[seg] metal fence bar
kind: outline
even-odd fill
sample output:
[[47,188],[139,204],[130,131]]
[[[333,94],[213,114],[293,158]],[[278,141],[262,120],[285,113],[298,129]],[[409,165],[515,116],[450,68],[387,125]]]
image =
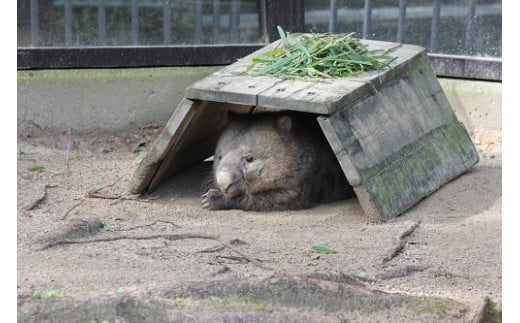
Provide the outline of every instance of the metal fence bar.
[[330,0],[330,10],[329,29],[329,33],[334,33],[336,32],[337,22],[337,0]]
[[369,39],[372,32],[372,0],[365,0],[364,15],[363,23],[362,38]]
[[132,44],[134,45],[138,45],[139,43],[139,7],[138,0],[132,0],[131,5],[131,34]]
[[30,19],[31,41],[31,46],[38,46],[40,41],[39,36],[39,17],[38,4],[38,0],[31,0],[30,3]]
[[473,50],[474,34],[474,22],[476,7],[476,0],[469,0],[468,9],[468,14],[466,20],[466,28],[465,43],[464,50],[466,54],[470,54]]
[[106,0],[99,0],[98,7],[98,44],[101,45],[105,45],[106,43]]
[[437,41],[439,32],[440,18],[441,0],[433,0],[433,4],[432,23],[431,30],[430,45],[429,52],[433,52],[437,51]]
[[198,44],[202,43],[203,39],[203,1],[201,0],[196,0],[195,3],[195,27],[194,44]]
[[220,39],[220,0],[213,0],[213,4],[212,25],[212,42],[215,43],[219,43]]
[[240,22],[240,0],[231,0],[230,15],[230,32],[229,39],[231,43],[239,43],[240,41],[240,28],[239,30]]
[[400,43],[404,42],[404,32],[406,20],[406,18],[407,0],[399,0],[399,12],[398,19],[397,38],[397,42],[401,42]]
[[65,45],[67,46],[71,46],[72,44],[72,0],[65,0],[64,2],[65,28]]
[[170,0],[164,0],[163,13],[163,44],[167,45],[171,44],[171,7]]

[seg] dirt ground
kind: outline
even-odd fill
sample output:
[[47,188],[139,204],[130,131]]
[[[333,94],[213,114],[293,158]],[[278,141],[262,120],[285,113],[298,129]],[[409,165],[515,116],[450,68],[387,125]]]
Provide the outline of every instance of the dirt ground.
[[[385,223],[369,223],[356,199],[319,206],[308,210],[279,212],[207,211],[199,206],[210,167],[206,164],[197,165],[165,183],[151,195],[138,197],[128,194],[128,188],[139,159],[138,147],[148,148],[162,129],[162,125],[150,125],[131,132],[113,134],[61,135],[33,130],[20,133],[18,140],[17,264],[18,322],[131,322],[218,321],[241,322],[255,321],[384,322],[459,322],[477,321],[492,311],[499,312],[502,300],[501,229],[502,176],[501,155],[481,151],[481,160],[472,170],[444,186],[401,216]],[[337,252],[329,254],[313,251],[312,246],[325,246]]]

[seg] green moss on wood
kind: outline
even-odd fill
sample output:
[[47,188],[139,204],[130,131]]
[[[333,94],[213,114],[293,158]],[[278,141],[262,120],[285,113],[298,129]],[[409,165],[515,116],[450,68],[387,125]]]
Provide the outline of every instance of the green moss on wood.
[[394,217],[437,189],[446,182],[459,175],[478,162],[478,154],[464,127],[454,117],[450,122],[431,131],[416,141],[404,147],[373,167],[359,170],[361,181],[370,195],[374,204],[384,219]]

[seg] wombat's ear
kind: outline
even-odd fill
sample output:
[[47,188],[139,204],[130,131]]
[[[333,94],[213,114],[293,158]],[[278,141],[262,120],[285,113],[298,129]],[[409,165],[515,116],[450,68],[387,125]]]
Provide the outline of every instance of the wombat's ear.
[[293,126],[293,122],[291,117],[289,116],[280,116],[276,121],[277,127],[284,133],[289,133]]

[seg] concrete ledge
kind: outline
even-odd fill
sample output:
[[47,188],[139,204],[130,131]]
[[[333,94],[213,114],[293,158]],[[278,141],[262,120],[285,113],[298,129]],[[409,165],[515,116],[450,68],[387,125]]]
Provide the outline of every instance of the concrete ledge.
[[476,145],[481,150],[491,154],[501,152],[502,136],[502,82],[474,81],[439,78],[440,83],[452,107],[458,118],[465,126]]
[[17,79],[18,83],[18,123],[19,132],[25,127],[33,125],[43,129],[60,130],[70,130],[81,133],[96,130],[117,131],[140,124],[151,122],[162,122],[166,123],[184,95],[186,87],[197,80],[214,72],[221,67],[179,67],[173,68],[104,69],[19,71]]
[[[221,66],[211,67],[141,68],[135,69],[101,69],[18,71],[17,81],[18,93],[17,122],[19,136],[32,127],[58,132],[69,130],[78,133],[83,133],[101,130],[115,132],[147,123],[161,122],[165,124],[183,97],[188,86],[222,68]],[[501,152],[502,130],[502,86],[501,82],[474,81],[438,78],[449,101],[459,120],[463,122],[477,146],[490,153]]]

